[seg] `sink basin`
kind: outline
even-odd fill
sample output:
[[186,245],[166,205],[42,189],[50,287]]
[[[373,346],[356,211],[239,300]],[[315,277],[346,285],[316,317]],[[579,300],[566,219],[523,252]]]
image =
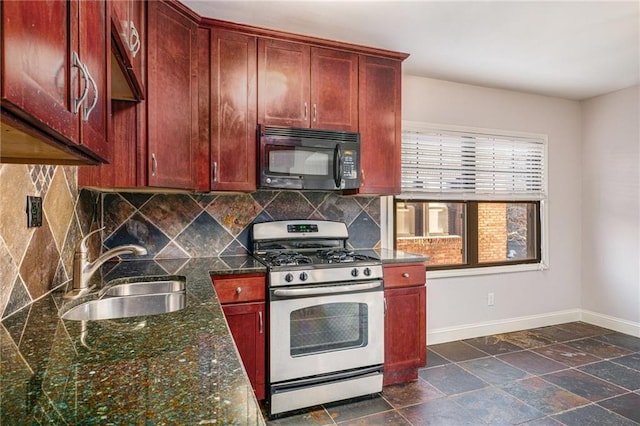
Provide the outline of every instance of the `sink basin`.
[[127,282],[111,284],[104,288],[100,294],[107,297],[120,296],[124,296],[143,295],[165,293],[184,292],[186,287],[186,281],[184,277],[176,277],[164,278],[147,278],[142,281]]
[[186,292],[182,291],[177,292],[146,294],[142,294],[127,296],[106,297],[101,299],[87,301],[76,306],[61,315],[62,319],[79,321],[116,319],[132,317],[163,314],[177,311],[183,309],[187,303]]

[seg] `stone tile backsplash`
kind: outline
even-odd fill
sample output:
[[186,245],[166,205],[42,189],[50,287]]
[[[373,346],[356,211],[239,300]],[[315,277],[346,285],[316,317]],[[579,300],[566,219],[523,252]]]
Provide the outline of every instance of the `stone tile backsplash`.
[[[345,221],[351,237],[348,243],[351,248],[375,248],[380,246],[380,197],[350,197],[331,192],[276,191],[261,190],[251,194],[225,193],[216,194],[116,193],[101,193],[78,188],[76,166],[25,165],[0,164],[0,320],[10,316],[69,280],[72,276],[73,252],[79,240],[91,230],[104,226],[104,231],[90,241],[92,259],[101,251],[123,244],[133,243],[145,246],[150,254],[144,257],[164,260],[169,271],[173,263],[192,257],[246,254],[250,252],[251,223],[288,219],[321,219]],[[26,195],[40,196],[43,200],[43,222],[40,228],[26,228]]]
[[[82,235],[89,230],[90,220],[85,211],[91,211],[91,205],[86,203],[86,198],[92,198],[88,190],[81,200],[78,193],[77,180],[77,167],[65,166],[0,164],[0,317],[4,319],[65,282],[71,277],[72,272],[73,250]],[[43,197],[43,219],[41,227],[27,229],[26,204],[27,195]]]
[[258,191],[251,194],[178,194],[102,193],[103,243],[103,251],[123,244],[139,244],[148,249],[147,258],[166,259],[236,255],[251,253],[250,239],[251,223],[288,219],[325,219],[346,222],[351,237],[347,243],[353,248],[377,248],[380,244],[380,197],[349,197],[330,192]]

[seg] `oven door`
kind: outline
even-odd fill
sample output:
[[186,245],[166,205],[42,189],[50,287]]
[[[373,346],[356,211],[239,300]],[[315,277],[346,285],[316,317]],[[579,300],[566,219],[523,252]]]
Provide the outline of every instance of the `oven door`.
[[306,286],[271,289],[270,294],[270,383],[275,383],[363,367],[381,365],[384,359],[384,301],[382,280],[375,280],[334,286]]

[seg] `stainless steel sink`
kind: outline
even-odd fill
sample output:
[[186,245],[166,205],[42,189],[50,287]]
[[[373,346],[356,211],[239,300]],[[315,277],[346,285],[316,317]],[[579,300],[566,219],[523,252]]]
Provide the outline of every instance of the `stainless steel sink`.
[[187,299],[185,290],[176,292],[148,294],[142,294],[127,296],[106,297],[101,299],[87,301],[76,306],[65,312],[61,316],[62,319],[79,321],[92,320],[104,320],[163,314],[177,311],[186,307]]
[[186,279],[183,277],[172,277],[170,278],[162,277],[156,278],[146,278],[142,281],[116,283],[110,282],[100,293],[100,297],[126,296],[141,295],[164,293],[184,292],[186,287]]

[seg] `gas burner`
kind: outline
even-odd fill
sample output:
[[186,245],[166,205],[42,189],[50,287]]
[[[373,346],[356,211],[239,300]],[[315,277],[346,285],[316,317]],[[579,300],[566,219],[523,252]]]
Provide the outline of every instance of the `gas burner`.
[[268,264],[274,266],[283,266],[296,265],[311,264],[313,260],[309,257],[296,252],[273,252],[266,254],[265,259]]
[[357,254],[351,250],[343,249],[334,249],[332,250],[320,250],[317,252],[317,256],[322,259],[324,259],[329,263],[343,263],[359,261],[364,260],[369,260],[368,256]]

